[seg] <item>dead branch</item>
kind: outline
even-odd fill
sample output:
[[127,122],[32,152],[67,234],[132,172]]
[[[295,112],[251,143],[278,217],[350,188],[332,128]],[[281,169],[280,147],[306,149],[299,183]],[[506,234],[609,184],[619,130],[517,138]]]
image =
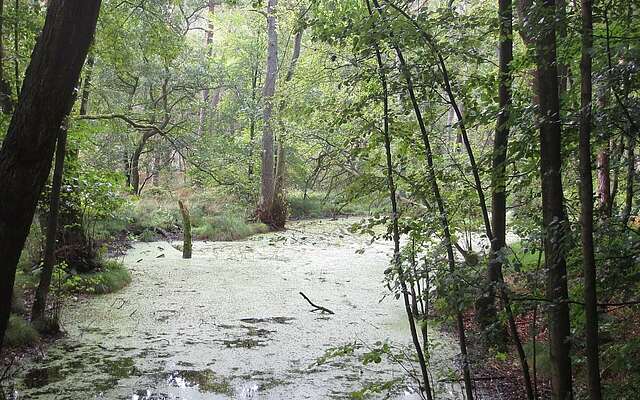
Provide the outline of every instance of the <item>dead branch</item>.
[[299,292],[299,293],[314,309],[310,312],[320,311],[324,313],[332,314],[336,314],[335,313],[327,308],[314,304],[303,292]]

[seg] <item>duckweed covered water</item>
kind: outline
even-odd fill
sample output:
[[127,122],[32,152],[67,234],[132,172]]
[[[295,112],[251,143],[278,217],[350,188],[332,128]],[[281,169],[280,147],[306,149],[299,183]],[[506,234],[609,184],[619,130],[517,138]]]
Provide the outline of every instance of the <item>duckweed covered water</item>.
[[[350,398],[353,391],[394,381],[391,398],[418,398],[403,366],[387,360],[364,365],[358,357],[376,342],[387,340],[394,344],[407,347],[406,354],[411,354],[409,332],[402,305],[390,296],[381,301],[386,293],[382,280],[392,249],[388,243],[369,243],[368,238],[350,234],[347,227],[356,220],[312,221],[292,223],[288,232],[261,235],[241,242],[195,242],[193,259],[183,260],[179,251],[167,242],[136,243],[124,259],[133,276],[132,284],[120,292],[73,303],[66,307],[62,322],[67,335],[49,348],[44,358],[24,364],[15,383],[14,397],[18,399],[118,399],[136,400],[169,399],[305,399]],[[431,331],[430,336],[437,348],[430,364],[437,378],[454,365],[455,346],[450,338]],[[355,352],[319,364],[315,362],[329,349],[354,342],[358,344]],[[335,311],[334,315],[310,312],[312,308],[299,294],[302,290],[313,302]],[[456,388],[440,387],[441,391],[455,398]],[[373,398],[386,396],[387,390]]]

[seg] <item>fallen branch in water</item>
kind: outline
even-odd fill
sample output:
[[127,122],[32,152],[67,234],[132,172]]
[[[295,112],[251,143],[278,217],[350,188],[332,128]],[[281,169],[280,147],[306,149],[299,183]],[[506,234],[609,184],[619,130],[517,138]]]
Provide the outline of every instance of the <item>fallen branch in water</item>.
[[303,292],[299,292],[300,295],[315,309],[310,312],[320,311],[324,313],[332,314],[336,314],[334,312],[324,307],[314,304]]

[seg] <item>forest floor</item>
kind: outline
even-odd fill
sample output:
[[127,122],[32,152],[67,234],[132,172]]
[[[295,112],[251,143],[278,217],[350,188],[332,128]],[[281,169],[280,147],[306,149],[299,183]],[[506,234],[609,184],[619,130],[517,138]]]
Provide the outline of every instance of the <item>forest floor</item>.
[[[402,358],[409,353],[410,337],[402,305],[389,294],[382,281],[392,249],[388,243],[370,243],[369,238],[350,234],[347,227],[356,219],[293,222],[286,232],[270,233],[235,242],[194,242],[194,258],[185,261],[173,242],[136,243],[122,258],[134,277],[131,285],[117,293],[79,300],[66,306],[61,322],[66,334],[40,355],[21,365],[16,373],[14,395],[21,399],[72,399],[85,398],[147,400],[156,399],[219,399],[234,398],[301,399],[349,398],[354,391],[375,395],[375,391],[387,392],[386,382],[394,382],[391,398],[418,398],[406,370],[414,367]],[[459,385],[446,380],[455,367],[456,342],[445,334],[433,330],[431,365],[441,398],[459,398]],[[362,356],[386,339],[396,354],[394,362],[383,356],[382,362],[363,364]],[[303,292],[315,303],[335,311],[333,315],[316,312],[298,293]],[[336,357],[325,357],[334,348]]]

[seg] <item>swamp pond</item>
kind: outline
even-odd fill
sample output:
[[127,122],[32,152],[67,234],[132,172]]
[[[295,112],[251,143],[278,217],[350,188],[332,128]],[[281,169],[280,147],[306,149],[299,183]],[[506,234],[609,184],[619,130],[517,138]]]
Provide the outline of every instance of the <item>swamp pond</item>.
[[[392,245],[348,232],[356,219],[293,222],[287,231],[266,234],[235,242],[194,242],[193,259],[183,260],[176,242],[134,243],[123,260],[132,273],[133,282],[120,292],[73,302],[65,306],[62,319],[65,336],[49,347],[41,358],[28,361],[17,374],[13,398],[18,399],[118,399],[138,400],[175,399],[310,399],[351,398],[352,392],[367,389],[373,398],[388,398],[386,389],[379,394],[371,393],[388,381],[401,382],[391,392],[390,398],[403,399],[419,398],[405,368],[416,368],[407,362],[391,361],[383,356],[381,362],[363,363],[362,355],[386,340],[400,353],[412,354],[410,335],[403,304],[390,295],[384,283],[384,273],[392,254]],[[444,377],[455,364],[456,346],[453,339],[432,329],[429,333],[432,346],[437,346],[431,361],[434,378]],[[319,362],[329,349],[355,343],[355,351]],[[316,312],[298,292],[303,292],[315,303],[335,311],[333,315]],[[443,383],[438,387],[441,397],[456,398],[458,388]]]

